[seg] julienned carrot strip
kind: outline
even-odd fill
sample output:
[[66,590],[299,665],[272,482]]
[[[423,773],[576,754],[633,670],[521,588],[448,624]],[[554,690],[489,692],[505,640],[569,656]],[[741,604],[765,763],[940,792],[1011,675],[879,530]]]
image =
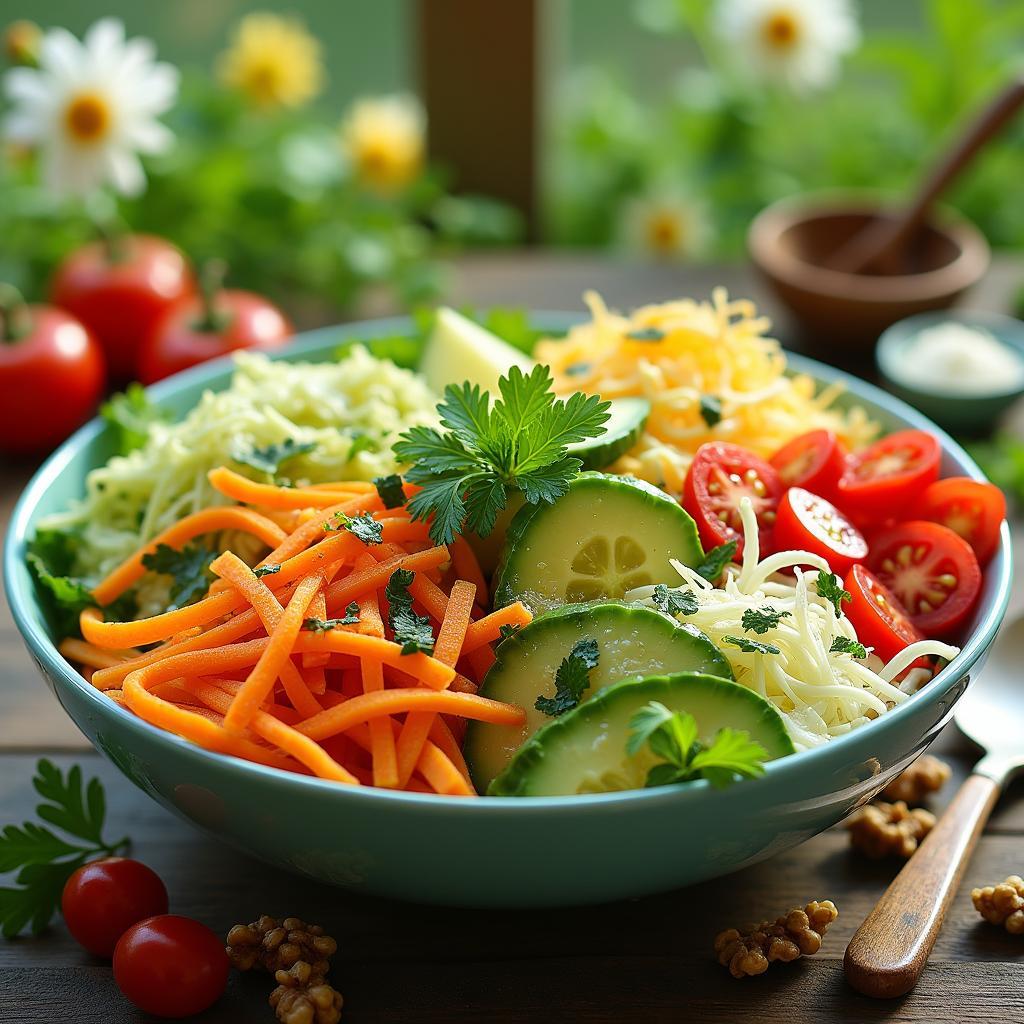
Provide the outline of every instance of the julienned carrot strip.
[[459,743],[455,738],[448,724],[442,716],[438,715],[432,725],[429,736],[431,741],[447,756],[463,776],[471,783],[468,766],[461,751]]
[[475,675],[478,682],[482,682],[484,678],[496,660],[493,650],[487,643],[465,655],[465,659]]
[[225,717],[225,726],[230,730],[238,731],[247,727],[263,702],[268,697],[290,656],[303,623],[308,605],[322,583],[321,577],[314,573],[299,584],[269,638],[265,648],[236,695]]
[[413,711],[430,711],[453,714],[494,724],[521,725],[526,718],[523,709],[515,705],[495,701],[475,695],[454,693],[447,690],[433,690],[425,688],[395,688],[355,696],[342,704],[326,710],[296,726],[300,731],[314,739],[321,740],[348,730],[352,726],[379,716],[406,713]]
[[[326,587],[335,577],[345,563],[338,561],[326,569],[323,574],[323,584],[311,603],[307,613],[308,617],[327,619],[326,602]],[[314,693],[323,693],[326,686],[323,674],[323,668],[330,662],[330,655],[322,652],[316,652],[306,651],[301,656],[301,663],[304,669],[318,669],[320,674],[315,677],[323,686],[318,690],[313,690]],[[360,558],[369,557],[361,554]]]
[[309,485],[309,489],[317,490],[336,491],[350,491],[356,494],[372,494],[377,490],[373,483],[362,481],[343,481],[341,482],[328,482],[313,484]]
[[[368,590],[358,599],[359,609],[359,622],[358,631],[365,635],[374,636],[383,638],[385,634],[378,596],[376,590]],[[355,564],[355,572],[365,572],[376,564],[375,556],[367,552],[359,556]]]
[[[443,619],[448,599],[442,590],[422,573],[418,572],[409,587],[409,592],[420,604],[430,616],[439,622]],[[395,543],[384,543],[378,548],[373,549],[374,556],[380,560],[388,559],[401,555],[402,551]]]
[[424,745],[423,752],[417,764],[417,768],[428,782],[438,794],[457,796],[471,796],[475,794],[469,782],[447,756],[434,744]]
[[329,613],[344,607],[352,600],[356,599],[369,590],[376,590],[385,586],[392,573],[400,567],[416,572],[441,564],[449,560],[448,548],[439,546],[408,554],[399,554],[388,558],[361,572],[356,571],[343,579],[337,580],[328,587],[326,596]]
[[463,656],[486,644],[499,640],[501,627],[505,625],[522,627],[530,623],[533,617],[529,610],[520,602],[515,602],[488,615],[472,623],[468,629],[462,651]]
[[94,646],[85,641],[74,638],[66,638],[58,645],[58,650],[66,660],[95,669],[110,668],[130,661],[139,652],[102,649]]
[[[310,488],[287,488],[255,482],[225,467],[218,467],[208,473],[208,481],[218,492],[237,501],[279,509],[299,509],[307,507],[326,507],[351,498],[353,492],[347,489],[334,491]],[[366,511],[371,511],[384,507],[376,494],[364,493],[357,495],[366,505]]]
[[451,549],[453,568],[458,578],[473,583],[476,587],[477,600],[483,604],[487,603],[488,592],[485,579],[475,554],[464,536],[460,535],[455,537]]
[[270,548],[274,548],[286,538],[286,532],[270,520],[251,509],[234,506],[205,508],[185,517],[166,529],[130,556],[102,580],[91,592],[98,604],[105,605],[112,602],[146,573],[143,558],[162,544],[177,548],[200,535],[227,530],[237,530],[255,535]]
[[311,667],[302,669],[301,674],[310,693],[317,697],[321,696],[326,692],[327,686],[326,676],[324,667],[320,665],[316,665]]
[[467,693],[477,693],[479,688],[478,685],[464,675],[457,674],[450,685],[449,688],[456,692]]

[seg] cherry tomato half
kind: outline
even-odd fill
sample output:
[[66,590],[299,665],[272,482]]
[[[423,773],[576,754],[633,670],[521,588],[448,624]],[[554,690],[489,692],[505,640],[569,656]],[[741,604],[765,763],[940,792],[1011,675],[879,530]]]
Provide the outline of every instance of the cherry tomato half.
[[826,559],[834,572],[841,576],[845,575],[855,562],[863,561],[868,555],[868,546],[863,536],[836,507],[824,499],[802,488],[792,486],[783,496],[779,504],[774,535],[775,546],[779,549],[796,549],[810,551]]
[[170,243],[160,238],[141,235],[125,235],[112,240],[91,243],[74,252],[60,264],[51,283],[50,296],[53,303],[69,311],[92,331],[103,348],[111,376],[117,384],[123,383],[137,376],[139,347],[157,319],[174,303],[194,290],[193,276],[182,253]]
[[738,540],[737,556],[743,551],[743,534],[739,508],[742,497],[750,497],[757,518],[762,552],[770,549],[772,528],[775,522],[777,508],[784,489],[776,470],[763,459],[739,446],[723,442],[710,442],[698,448],[685,479],[682,505],[696,522],[701,541],[705,548],[711,548],[731,540]]
[[837,485],[836,503],[852,518],[875,522],[890,518],[898,518],[912,503],[925,487],[938,478],[941,451],[938,441],[929,433],[916,430],[905,430],[893,434],[848,457],[846,468]]
[[770,459],[784,485],[788,487],[801,487],[815,494],[832,499],[838,481],[846,468],[846,453],[834,433],[827,430],[815,430],[799,436],[778,450]]
[[225,991],[229,970],[229,963],[222,940],[204,925],[192,919],[174,915],[161,915],[140,921],[127,930],[116,945],[113,961],[114,976],[118,986],[127,999],[142,1011],[164,1017],[179,1018],[198,1014],[213,1004]]
[[851,601],[843,609],[853,625],[861,642],[871,647],[882,660],[887,662],[897,654],[911,644],[924,638],[920,631],[916,628],[894,594],[863,565],[855,564],[845,578],[844,587],[851,595]]
[[168,912],[168,892],[158,875],[145,865],[133,859],[113,857],[85,864],[71,875],[63,890],[61,911],[70,933],[83,948],[97,956],[110,957],[123,933],[138,921]]
[[977,481],[966,477],[953,477],[937,481],[928,486],[914,508],[915,518],[939,523],[961,536],[973,549],[980,564],[985,564],[995,552],[999,543],[1001,525],[1006,515],[1006,500],[1000,489],[990,483]]
[[915,626],[927,636],[936,637],[948,634],[963,622],[973,607],[981,588],[982,576],[977,559],[969,545],[949,528],[936,523],[913,520],[899,524],[879,534],[873,544],[869,564],[878,579],[890,589],[910,616]]
[[105,370],[102,350],[90,332],[68,313],[50,306],[24,304],[12,289],[0,309],[0,391],[4,397],[0,405],[0,451],[19,454],[47,452],[62,441],[94,412],[105,388]]

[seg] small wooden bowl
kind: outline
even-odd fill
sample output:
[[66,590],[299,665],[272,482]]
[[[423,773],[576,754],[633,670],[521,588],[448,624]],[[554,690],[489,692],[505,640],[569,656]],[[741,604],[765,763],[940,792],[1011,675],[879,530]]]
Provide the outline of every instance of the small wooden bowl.
[[930,217],[908,255],[909,272],[895,276],[853,274],[825,268],[825,259],[887,208],[880,201],[860,195],[835,195],[824,197],[796,197],[780,201],[764,209],[753,221],[748,232],[748,247],[752,260],[796,320],[804,346],[834,363],[855,362],[869,357],[881,332],[896,321],[924,311],[949,308],[965,290],[982,278],[990,263],[990,250],[984,237],[970,222],[945,210]]

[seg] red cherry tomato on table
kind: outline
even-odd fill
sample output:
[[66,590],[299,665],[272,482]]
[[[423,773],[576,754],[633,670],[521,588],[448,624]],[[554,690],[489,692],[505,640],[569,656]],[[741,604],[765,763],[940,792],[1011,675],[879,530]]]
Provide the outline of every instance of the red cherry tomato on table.
[[110,957],[124,932],[140,920],[168,912],[167,890],[158,875],[145,865],[133,859],[113,857],[85,864],[71,875],[63,890],[61,911],[70,933],[83,948],[97,956]]
[[985,564],[995,552],[999,543],[1001,525],[1006,516],[1006,501],[1002,492],[991,483],[977,481],[966,477],[953,477],[937,481],[928,486],[914,508],[915,518],[936,522],[952,530],[964,539],[972,548],[981,564]]
[[854,564],[864,560],[868,553],[868,546],[862,535],[836,507],[824,499],[802,488],[792,486],[783,496],[778,508],[773,541],[777,549],[796,549],[809,551],[825,558],[834,572],[841,576],[845,575]]
[[856,564],[845,577],[844,587],[851,595],[851,601],[844,606],[845,613],[855,628],[859,641],[871,647],[882,660],[887,662],[912,643],[924,639],[896,598],[864,565]]
[[222,940],[203,924],[183,916],[161,915],[140,921],[127,930],[116,945],[113,961],[114,976],[118,986],[127,999],[144,1012],[171,1018],[187,1017],[201,1012],[213,1004],[224,992],[229,972],[229,963]]
[[151,236],[127,235],[86,245],[68,256],[59,267],[51,283],[50,295],[53,303],[71,312],[94,333],[104,350],[111,376],[116,383],[123,383],[137,376],[139,347],[157,319],[173,304],[194,291],[193,276],[182,253],[168,242]]
[[801,487],[815,494],[831,499],[839,479],[846,467],[846,453],[834,433],[826,430],[815,430],[799,436],[782,447],[771,457],[770,462],[777,471],[783,484],[788,487]]
[[90,332],[68,313],[46,305],[26,305],[12,288],[0,301],[0,411],[0,450],[14,454],[41,453],[52,449],[92,415],[104,391],[105,371],[102,351]]
[[848,457],[846,468],[837,485],[836,504],[852,518],[873,522],[899,517],[912,503],[926,486],[938,478],[941,450],[937,440],[925,431],[906,430],[892,434]]
[[982,577],[977,559],[969,545],[950,529],[939,524],[923,521],[907,521],[879,534],[872,547],[869,566],[881,582],[889,588],[906,610],[917,629],[927,636],[936,637],[950,633],[964,621],[972,609],[981,589]]
[[738,540],[737,557],[743,551],[743,535],[739,509],[742,497],[750,497],[757,518],[762,552],[770,549],[770,539],[778,505],[784,488],[775,469],[760,457],[739,446],[723,442],[710,442],[699,447],[686,476],[682,502],[683,506],[696,522],[702,544],[708,549],[732,540]]

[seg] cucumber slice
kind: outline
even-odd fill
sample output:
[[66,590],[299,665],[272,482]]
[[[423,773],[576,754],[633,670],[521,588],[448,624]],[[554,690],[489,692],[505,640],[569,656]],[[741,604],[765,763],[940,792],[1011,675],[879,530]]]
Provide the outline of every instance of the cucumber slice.
[[657,700],[672,711],[687,711],[697,719],[700,739],[709,743],[723,726],[746,731],[776,759],[796,750],[775,707],[741,684],[698,673],[683,673],[620,682],[544,726],[520,749],[503,773],[493,780],[487,793],[497,796],[541,796],[582,794],[644,788],[647,772],[658,760],[646,748],[633,758],[626,753],[630,718],[647,702]]
[[576,641],[588,637],[598,644],[598,665],[589,672],[590,685],[582,699],[589,700],[606,687],[627,678],[639,678],[661,672],[697,671],[732,679],[729,663],[715,645],[695,627],[678,623],[649,608],[614,602],[602,602],[564,607],[541,616],[499,645],[496,660],[484,679],[480,691],[483,696],[520,705],[526,710],[526,722],[521,728],[469,722],[463,749],[477,790],[482,793],[493,778],[501,772],[524,742],[552,719],[534,706],[538,696],[554,696],[556,671]]
[[609,418],[605,425],[605,433],[595,438],[573,443],[568,446],[569,453],[583,461],[583,468],[599,470],[609,466],[638,443],[651,410],[650,402],[646,399],[637,397],[623,397],[610,401]]
[[525,505],[509,525],[502,561],[497,571],[494,592],[495,608],[521,599],[536,615],[565,603],[620,597],[637,586],[679,581],[668,560],[673,557],[689,565],[698,564],[703,555],[694,521],[678,503],[650,484],[629,478],[586,472],[573,479],[566,493],[552,504]]

